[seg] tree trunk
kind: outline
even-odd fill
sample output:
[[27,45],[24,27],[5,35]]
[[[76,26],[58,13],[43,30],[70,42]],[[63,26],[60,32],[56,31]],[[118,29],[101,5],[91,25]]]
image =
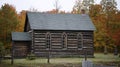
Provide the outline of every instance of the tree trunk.
[[117,46],[115,46],[114,51],[114,55],[118,55],[118,51]]
[[104,49],[104,53],[105,55],[108,54],[107,47],[105,44]]

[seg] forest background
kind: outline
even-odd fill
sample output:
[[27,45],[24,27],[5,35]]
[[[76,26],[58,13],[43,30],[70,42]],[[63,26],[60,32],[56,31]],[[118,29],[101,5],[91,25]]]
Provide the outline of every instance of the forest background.
[[[116,6],[113,5],[111,9],[111,10],[108,11],[108,10],[105,11],[103,7],[103,5],[99,4],[91,4],[90,3],[89,8],[86,12],[87,15],[88,13],[93,22],[96,28],[96,30],[94,32],[94,44],[95,52],[104,52],[106,55],[109,51],[111,53],[118,52],[116,53],[120,52],[120,10],[118,10]],[[26,14],[27,11],[24,10],[23,10],[19,13],[17,13],[16,8],[12,5],[8,4],[4,4],[0,9],[0,53],[6,53],[4,54],[10,53],[11,47],[12,46],[11,41],[12,41],[11,38],[11,32],[23,32],[24,30],[24,26],[25,22]],[[54,14],[58,13],[63,14],[69,13],[74,14],[82,14],[81,9],[82,11],[81,5],[84,3],[82,3],[78,0],[75,4],[72,11],[70,12],[60,11],[60,6],[58,2],[56,0],[55,4],[55,8],[52,10],[44,12],[41,12],[42,13],[49,13]],[[39,12],[39,11],[36,10],[38,9],[32,8],[29,10],[28,11],[34,12]],[[108,6],[106,9],[110,9]]]

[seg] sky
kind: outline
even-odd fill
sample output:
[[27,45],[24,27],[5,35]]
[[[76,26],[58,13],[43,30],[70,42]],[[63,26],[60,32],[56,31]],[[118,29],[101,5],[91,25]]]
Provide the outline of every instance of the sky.
[[[56,0],[0,0],[0,7],[6,3],[7,3],[14,6],[16,8],[17,12],[21,12],[23,10],[31,10],[29,9],[34,8],[38,10],[36,11],[41,11],[41,12],[45,11],[49,11],[53,9],[55,9],[55,5],[54,7],[55,3]],[[70,12],[72,9],[74,5],[76,0],[57,0],[59,1],[60,9],[61,10],[68,12]],[[115,0],[117,3],[117,7],[120,11],[120,3],[119,5],[120,1],[120,0]],[[95,2],[95,3],[99,4],[101,0],[94,0]]]

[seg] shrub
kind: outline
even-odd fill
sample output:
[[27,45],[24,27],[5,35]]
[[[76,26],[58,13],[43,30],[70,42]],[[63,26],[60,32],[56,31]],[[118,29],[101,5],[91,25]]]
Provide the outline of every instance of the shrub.
[[27,59],[30,60],[35,60],[36,59],[35,54],[31,53],[27,55]]
[[4,46],[2,42],[0,42],[0,55],[2,58],[5,54],[5,50]]

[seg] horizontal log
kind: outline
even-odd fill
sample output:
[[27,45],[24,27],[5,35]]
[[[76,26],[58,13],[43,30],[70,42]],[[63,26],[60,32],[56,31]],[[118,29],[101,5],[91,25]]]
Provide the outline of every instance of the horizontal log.
[[82,50],[87,49],[89,51],[90,51],[94,48],[93,47],[89,47],[83,46],[82,48],[84,49]]
[[46,43],[46,40],[34,40],[35,43]]
[[34,45],[46,45],[46,43],[34,43]]
[[69,41],[78,41],[78,39],[66,39]]
[[38,38],[38,40],[45,39],[47,39],[45,37],[41,38],[43,37],[37,37],[33,38],[37,40]]
[[69,41],[66,43],[71,44],[78,44],[78,42],[76,41]]
[[51,35],[51,37],[56,38],[61,38],[63,36],[61,35]]
[[47,51],[54,52],[79,52],[83,50],[80,50],[76,49],[78,48],[74,49],[71,50],[67,48],[66,50],[64,49],[34,49],[34,52],[49,52]]
[[47,33],[42,33],[34,32],[34,34],[45,35]]
[[69,43],[68,42],[67,46],[77,46],[79,44]]
[[62,43],[62,40],[51,40],[51,43]]
[[70,49],[74,48],[77,49],[79,47],[75,46],[68,46],[67,49],[72,48]]
[[38,37],[34,37],[33,39],[45,40],[46,40],[46,38]]
[[46,48],[48,47],[44,45],[38,46],[35,45],[33,48],[36,49],[42,48]]
[[51,35],[61,35],[63,33],[51,33]]
[[63,48],[60,46],[51,46],[51,48]]
[[46,36],[44,35],[34,35],[34,37],[35,37],[38,38],[36,37],[42,38],[46,38]]
[[51,38],[51,41],[61,41],[63,39],[59,38]]
[[60,43],[51,43],[52,46],[62,46],[62,44]]

